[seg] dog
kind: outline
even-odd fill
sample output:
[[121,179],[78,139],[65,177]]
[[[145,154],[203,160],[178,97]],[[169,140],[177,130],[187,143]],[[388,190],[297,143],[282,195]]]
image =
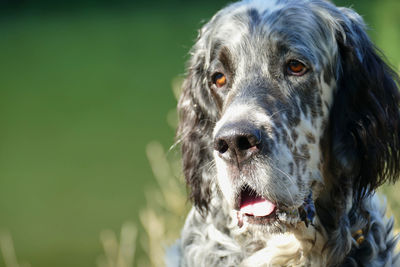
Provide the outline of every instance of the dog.
[[175,266],[400,266],[400,261],[395,249],[397,238],[392,234],[393,220],[385,218],[385,204],[375,195],[375,189],[386,182],[396,182],[400,169],[400,129],[398,77],[369,39],[363,19],[352,9],[338,7],[325,0],[246,0],[226,6],[201,28],[196,42],[192,49],[181,96],[178,103],[179,123],[177,138],[181,146],[184,174],[194,205],[187,218],[179,240],[173,250]]

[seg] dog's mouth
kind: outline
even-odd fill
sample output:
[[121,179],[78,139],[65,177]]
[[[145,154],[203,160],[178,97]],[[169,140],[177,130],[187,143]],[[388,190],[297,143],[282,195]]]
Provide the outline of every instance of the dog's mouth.
[[243,225],[243,219],[246,218],[249,223],[262,224],[266,224],[276,219],[277,205],[274,203],[261,196],[254,190],[247,186],[246,186],[241,189],[240,195],[237,200],[236,208],[238,211],[238,223],[240,227]]
[[248,187],[246,187],[241,190],[239,204],[239,211],[245,215],[249,216],[260,217],[266,217],[271,215],[275,212],[276,208],[276,204],[266,199],[259,195],[253,190]]
[[312,199],[312,193],[305,199],[303,205],[297,208],[290,209],[269,200],[261,196],[254,190],[247,186],[241,188],[241,190],[238,196],[236,206],[238,221],[238,226],[242,228],[244,220],[251,224],[271,225],[276,222],[284,224],[292,225],[302,221],[307,225],[312,222],[315,212],[315,208]]

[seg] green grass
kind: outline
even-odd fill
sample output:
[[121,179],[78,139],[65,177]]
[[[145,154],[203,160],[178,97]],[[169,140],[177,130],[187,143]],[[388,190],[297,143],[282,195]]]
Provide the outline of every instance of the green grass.
[[[193,43],[202,19],[207,19],[222,5],[198,4],[157,8],[97,9],[87,8],[61,12],[41,12],[35,9],[4,14],[0,18],[0,228],[9,229],[13,237],[18,257],[38,267],[82,267],[95,266],[97,256],[102,253],[99,235],[104,228],[118,231],[124,221],[130,220],[139,223],[137,212],[145,205],[144,191],[154,185],[154,179],[145,155],[146,144],[153,140],[159,140],[166,148],[173,143],[174,132],[166,123],[167,112],[176,105],[171,89],[171,79],[183,73],[187,51]],[[372,37],[387,54],[392,63],[399,66],[400,54],[397,48],[400,43],[399,3],[392,1],[373,1],[367,4],[359,1],[353,6],[362,13],[370,23]]]

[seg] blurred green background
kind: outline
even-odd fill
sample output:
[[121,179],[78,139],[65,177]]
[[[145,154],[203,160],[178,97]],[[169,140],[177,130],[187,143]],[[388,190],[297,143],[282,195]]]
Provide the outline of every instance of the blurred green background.
[[[167,113],[177,104],[170,88],[172,79],[183,74],[188,52],[204,19],[208,19],[228,1],[153,1],[149,2],[115,1],[12,1],[0,1],[0,228],[11,231],[18,257],[29,262],[33,267],[84,267],[95,266],[97,257],[102,249],[99,240],[100,230],[107,228],[118,230],[123,222],[129,220],[139,223],[137,213],[145,204],[144,191],[153,186],[155,182],[145,155],[146,144],[157,139],[167,148],[174,143],[174,131],[166,122]],[[338,5],[351,6],[364,16],[370,27],[370,35],[396,69],[400,68],[400,0],[355,0],[351,1],[335,1]],[[398,198],[392,196],[389,200],[395,213],[400,210]],[[386,187],[385,192],[392,195],[396,187]],[[5,265],[0,257],[0,267]]]

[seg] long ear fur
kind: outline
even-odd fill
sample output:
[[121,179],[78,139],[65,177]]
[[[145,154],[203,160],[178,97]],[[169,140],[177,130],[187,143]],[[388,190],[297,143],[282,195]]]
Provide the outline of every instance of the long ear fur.
[[398,87],[399,77],[384,61],[381,57],[381,53],[376,49],[367,36],[361,17],[352,10],[343,8],[344,17],[340,23],[342,27],[337,36],[339,55],[338,61],[339,65],[337,84],[337,89],[330,119],[331,131],[331,149],[334,160],[333,168],[337,173],[336,177],[340,177],[336,184],[341,185],[350,184],[353,189],[353,194],[358,200],[386,181],[394,182],[398,178],[400,171],[400,132],[399,97]]
[[196,43],[191,52],[187,76],[183,84],[183,90],[178,105],[179,121],[178,134],[178,141],[181,142],[181,147],[183,162],[183,170],[187,184],[190,188],[190,198],[201,212],[208,211],[211,195],[211,189],[214,173],[212,164],[213,160],[212,151],[213,147],[212,142],[212,131],[215,124],[217,113],[217,109],[211,97],[208,89],[206,65],[206,53],[207,37],[205,33],[207,25],[203,28]]

